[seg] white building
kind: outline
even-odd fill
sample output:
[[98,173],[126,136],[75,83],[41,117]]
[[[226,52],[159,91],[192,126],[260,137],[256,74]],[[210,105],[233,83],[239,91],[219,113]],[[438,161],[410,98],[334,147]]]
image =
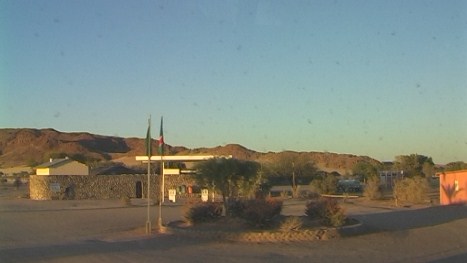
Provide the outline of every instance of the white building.
[[36,174],[39,175],[89,175],[89,167],[79,162],[72,160],[68,158],[62,159],[50,159],[50,161],[42,164],[36,167]]

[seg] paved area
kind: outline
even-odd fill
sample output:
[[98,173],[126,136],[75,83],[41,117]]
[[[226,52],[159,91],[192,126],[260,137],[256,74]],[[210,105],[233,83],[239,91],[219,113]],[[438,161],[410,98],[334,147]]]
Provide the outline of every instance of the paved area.
[[[1,198],[0,203],[0,262],[207,262],[337,262],[467,262],[467,206],[394,208],[389,203],[371,203],[355,200],[344,204],[349,214],[363,222],[362,226],[357,229],[344,230],[344,238],[325,241],[249,244],[197,238],[182,238],[176,235],[162,234],[145,235],[146,207],[140,203],[130,207],[124,206],[119,200],[79,201],[35,201],[13,198]],[[164,206],[162,210],[164,221],[180,219],[183,212],[183,206]],[[287,200],[283,212],[287,214],[302,214],[304,202],[299,200]],[[158,210],[156,206],[151,206],[151,218],[156,219]]]

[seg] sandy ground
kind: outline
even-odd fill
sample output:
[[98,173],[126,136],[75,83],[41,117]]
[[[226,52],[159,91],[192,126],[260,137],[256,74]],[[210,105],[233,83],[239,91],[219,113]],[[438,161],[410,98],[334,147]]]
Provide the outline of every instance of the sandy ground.
[[[467,262],[467,206],[432,207],[422,206],[406,208],[394,208],[390,202],[372,202],[355,199],[343,204],[349,215],[362,221],[362,226],[342,230],[343,237],[326,241],[319,241],[246,244],[242,243],[198,238],[183,238],[177,235],[159,234],[145,235],[146,208],[141,200],[135,200],[135,206],[127,207],[119,200],[47,201],[35,201],[17,198],[24,189],[18,191],[1,189],[0,196],[0,262],[221,262],[407,262]],[[283,214],[303,215],[304,201],[296,200],[286,200]],[[163,206],[162,215],[165,222],[180,219],[182,215],[182,206]],[[154,224],[157,217],[157,207],[151,206],[151,217]]]

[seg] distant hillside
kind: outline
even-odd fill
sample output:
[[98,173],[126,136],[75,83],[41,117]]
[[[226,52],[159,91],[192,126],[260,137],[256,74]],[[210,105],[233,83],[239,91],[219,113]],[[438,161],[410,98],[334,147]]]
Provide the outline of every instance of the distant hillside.
[[5,167],[5,166],[28,165],[37,164],[45,161],[52,157],[60,155],[65,155],[79,159],[102,161],[103,160],[111,160],[120,155],[129,155],[142,154],[144,151],[144,143],[141,139],[131,138],[124,138],[108,136],[101,136],[83,132],[71,133],[60,132],[52,129],[0,129],[0,166]]
[[[70,133],[60,132],[53,129],[0,129],[0,167],[12,167],[22,165],[34,166],[46,161],[51,157],[67,155],[72,158],[88,162],[104,160],[122,162],[128,165],[138,164],[133,157],[137,155],[145,155],[144,138],[126,138],[97,135],[84,132],[76,132]],[[305,155],[313,161],[319,169],[330,172],[336,171],[342,174],[350,171],[355,163],[362,161],[379,164],[377,160],[364,156],[323,152],[271,152],[265,153],[257,152],[236,144],[207,148],[188,149],[182,146],[175,147],[168,145],[167,150],[170,154],[181,155],[211,154],[216,155],[231,155],[235,158],[264,162],[272,162],[284,154],[289,153]],[[153,147],[157,146],[153,139]]]

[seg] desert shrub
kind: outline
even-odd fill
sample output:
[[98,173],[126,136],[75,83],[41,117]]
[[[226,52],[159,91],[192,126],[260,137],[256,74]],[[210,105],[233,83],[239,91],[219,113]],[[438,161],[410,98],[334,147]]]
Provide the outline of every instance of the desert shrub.
[[216,202],[208,202],[206,203],[197,203],[189,205],[186,210],[184,217],[186,221],[192,224],[213,221],[221,217],[222,213],[223,207],[222,203]]
[[381,199],[382,195],[382,193],[380,185],[380,178],[375,176],[368,179],[364,190],[363,195],[367,198],[371,200],[374,200]]
[[245,208],[245,201],[241,200],[232,200],[228,202],[228,213],[227,215],[231,217],[241,217],[243,212]]
[[289,191],[285,190],[280,192],[280,197],[283,199],[285,199],[289,197]]
[[306,206],[305,213],[310,219],[320,219],[323,224],[331,226],[342,226],[345,222],[346,217],[344,209],[340,207],[335,199],[327,198],[323,198],[308,202]]
[[429,187],[427,182],[425,178],[419,177],[414,177],[412,178],[406,178],[396,181],[393,188],[393,194],[396,204],[396,206],[399,205],[399,202],[405,202],[412,203],[416,204],[425,202],[428,197],[428,191]]
[[286,217],[285,220],[282,221],[279,227],[279,229],[281,232],[285,232],[298,231],[302,228],[303,223],[301,218],[296,216],[288,216],[290,217]]
[[336,193],[337,191],[337,185],[338,181],[336,177],[333,175],[327,175],[322,178],[317,178],[312,181],[310,185],[313,191],[318,193],[321,194],[329,194]]
[[22,182],[20,178],[18,177],[17,176],[14,180],[13,185],[14,186],[17,191],[22,184]]
[[259,228],[270,226],[274,217],[280,215],[282,208],[282,201],[270,199],[256,199],[252,200],[248,200],[244,201],[244,208],[242,213],[241,211],[241,218],[245,219],[247,223],[255,227],[261,227]]
[[323,199],[314,199],[316,200],[309,201],[306,205],[305,213],[309,218],[313,220],[316,219],[322,219],[324,216],[325,206],[325,202],[324,204]]

